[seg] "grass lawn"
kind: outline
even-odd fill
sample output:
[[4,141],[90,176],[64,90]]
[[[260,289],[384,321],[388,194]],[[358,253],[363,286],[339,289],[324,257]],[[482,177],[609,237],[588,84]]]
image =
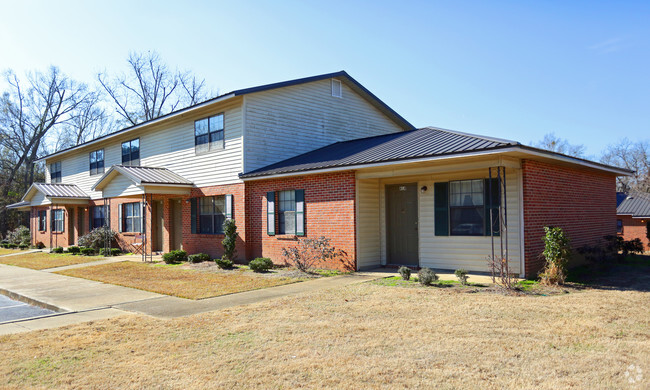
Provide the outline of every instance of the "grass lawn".
[[0,263],[9,265],[35,269],[37,270],[76,264],[86,263],[103,259],[103,257],[93,256],[76,256],[65,254],[53,254],[42,252],[35,252],[22,255],[4,257],[0,257]]
[[[647,388],[650,383],[650,293],[646,291],[589,288],[568,294],[549,296],[516,296],[492,293],[469,293],[447,288],[403,288],[372,283],[351,286],[170,320],[133,315],[61,328],[0,337],[0,376],[5,388],[89,388],[102,389],[125,388],[261,388],[477,388],[552,389]],[[631,388],[624,373],[631,364],[643,369],[643,382]]]
[[10,249],[0,248],[0,256],[9,254],[21,252],[23,250],[17,249]]
[[131,262],[121,262],[67,270],[58,272],[60,274],[94,280],[184,298],[199,299],[264,288],[282,285],[302,281],[298,278],[278,277],[263,277],[250,272],[239,271],[235,270],[227,273],[218,274],[193,270],[180,269],[180,265],[150,264]]

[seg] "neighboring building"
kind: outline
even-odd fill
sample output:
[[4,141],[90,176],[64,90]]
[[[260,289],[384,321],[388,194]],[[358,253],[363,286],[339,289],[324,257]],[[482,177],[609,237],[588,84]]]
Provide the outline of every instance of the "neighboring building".
[[650,250],[650,241],[647,236],[650,231],[650,193],[632,192],[628,194],[622,194],[620,202],[617,207],[617,233],[626,240],[630,240],[638,238],[642,241],[646,250]]
[[[293,245],[299,237],[330,237],[334,246],[345,252],[345,258],[329,263],[329,267],[361,269],[390,264],[487,271],[486,257],[492,253],[492,246],[505,246],[513,272],[533,277],[541,267],[543,225],[555,225],[565,228],[575,247],[592,243],[615,231],[615,176],[630,174],[626,170],[533,148],[516,142],[434,128],[416,129],[346,73],[340,72],[231,92],[208,101],[44,157],[48,170],[47,183],[35,183],[14,208],[31,211],[33,241],[50,246],[68,246],[94,227],[107,225],[119,232],[118,243],[126,251],[142,241],[146,252],[184,249],[191,253],[205,252],[214,257],[222,255],[221,225],[226,218],[235,218],[240,236],[236,247],[241,260],[262,256],[281,262],[281,248]],[[500,211],[505,216],[503,225],[497,223]],[[497,180],[497,168],[505,180]]]

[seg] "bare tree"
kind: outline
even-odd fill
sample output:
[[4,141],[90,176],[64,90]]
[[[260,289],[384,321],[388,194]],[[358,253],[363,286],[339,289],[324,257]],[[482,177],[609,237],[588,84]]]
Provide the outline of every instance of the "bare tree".
[[149,52],[145,54],[131,52],[127,60],[130,73],[111,78],[105,73],[98,73],[98,81],[114,103],[117,113],[127,125],[133,125],[162,116],[179,108],[197,103],[206,99],[204,80],[200,80],[186,72],[169,69],[156,52]]
[[568,140],[557,137],[554,133],[547,133],[542,140],[531,144],[532,146],[543,149],[570,156],[583,158],[585,155],[585,146],[581,144],[579,145],[574,145],[569,143]]
[[64,125],[60,127],[59,133],[54,146],[54,150],[58,150],[69,147],[75,146],[109,133],[116,130],[116,124],[114,118],[108,114],[104,106],[99,92],[90,92],[85,100],[78,105],[71,113],[69,118]]
[[626,138],[615,144],[611,145],[606,149],[601,158],[601,162],[612,165],[629,169],[634,171],[632,175],[627,177],[618,177],[617,182],[618,190],[624,192],[635,191],[646,192],[650,192],[650,144],[647,140],[631,141]]
[[58,68],[52,66],[45,72],[36,72],[27,74],[26,81],[21,81],[15,73],[9,70],[4,73],[8,88],[0,98],[0,229],[4,230],[8,227],[6,210],[3,206],[17,199],[34,180],[38,170],[35,162],[39,154],[46,149],[48,136],[53,133],[54,129],[68,121],[73,115],[74,110],[88,101],[88,92],[85,85],[74,82],[61,73]]

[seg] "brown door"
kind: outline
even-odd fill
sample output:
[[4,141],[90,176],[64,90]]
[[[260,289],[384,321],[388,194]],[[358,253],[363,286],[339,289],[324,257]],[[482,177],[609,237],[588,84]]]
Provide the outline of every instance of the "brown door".
[[419,266],[418,245],[418,206],[417,183],[410,183],[408,184],[386,185],[386,226],[387,248],[387,260],[388,264],[404,265],[415,266]]
[[173,199],[170,202],[170,218],[171,226],[170,231],[171,235],[170,244],[170,250],[174,250],[181,249],[182,241],[182,209],[181,200]]
[[152,225],[153,251],[162,251],[163,237],[162,228],[163,220],[162,205],[162,201],[153,201],[152,206]]
[[85,234],[84,225],[84,224],[86,220],[85,215],[84,208],[80,208],[78,209],[77,228],[77,239]]
[[67,224],[69,225],[65,228],[67,228],[68,236],[68,245],[70,246],[75,245],[76,241],[75,240],[75,209],[76,208],[72,207],[67,209],[68,215]]

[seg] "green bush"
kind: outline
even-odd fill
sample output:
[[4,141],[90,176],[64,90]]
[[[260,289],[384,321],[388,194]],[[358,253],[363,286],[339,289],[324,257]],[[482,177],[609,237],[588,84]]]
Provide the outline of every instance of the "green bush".
[[235,256],[236,250],[236,241],[238,236],[236,222],[232,219],[226,219],[223,224],[223,229],[225,237],[222,242],[224,249],[224,253],[223,257],[229,260],[233,261]]
[[225,254],[223,257],[215,259],[215,263],[222,269],[228,269],[233,267],[234,263],[233,261],[225,257]]
[[92,256],[96,254],[96,252],[94,248],[90,248],[84,247],[85,248],[80,248],[80,253],[85,256]]
[[8,245],[7,243],[7,248],[11,249],[15,249],[19,246],[17,244],[9,243]]
[[74,255],[75,254],[79,254],[81,249],[80,247],[76,246],[71,246],[67,248],[67,250],[68,252]]
[[193,254],[188,256],[188,261],[191,263],[198,263],[207,261],[211,261],[211,257],[207,254],[203,253],[196,253],[198,254]]
[[468,275],[468,271],[464,269],[459,269],[455,270],[455,275],[460,283],[463,285],[466,285],[467,283]]
[[106,249],[106,248],[100,248],[98,253],[99,253],[100,256],[118,256],[122,254],[122,253],[121,249],[117,248],[109,248],[108,252]]
[[6,238],[8,243],[14,245],[17,247],[22,244],[23,245],[29,245],[31,241],[31,236],[29,228],[21,225],[12,231],[8,233]]
[[563,284],[566,278],[566,265],[571,257],[572,253],[569,239],[560,227],[554,227],[544,226],[545,235],[543,238],[545,248],[542,254],[546,260],[546,266],[539,275],[543,284],[554,285]]
[[407,281],[410,280],[411,274],[411,269],[407,267],[403,266],[398,269],[398,272],[402,278],[402,279]]
[[429,286],[430,285],[434,282],[438,280],[438,276],[432,269],[428,268],[422,268],[418,273],[418,277],[419,283],[425,286]]
[[63,247],[56,247],[51,249],[51,253],[63,253]]
[[22,250],[24,250],[30,247],[29,246],[28,244],[20,244],[19,247]]
[[111,248],[111,255],[114,256],[118,256],[122,254],[122,252],[120,248]]
[[116,235],[114,231],[107,227],[99,227],[84,235],[78,239],[78,243],[80,246],[94,248],[97,252],[101,248],[105,248],[107,240],[111,247]]
[[187,261],[188,260],[188,256],[186,251],[182,250],[174,250],[167,253],[163,254],[162,258],[165,263],[170,264],[174,264]]
[[249,268],[255,272],[265,272],[273,268],[273,263],[271,259],[269,258],[257,258],[253,260],[249,263]]

